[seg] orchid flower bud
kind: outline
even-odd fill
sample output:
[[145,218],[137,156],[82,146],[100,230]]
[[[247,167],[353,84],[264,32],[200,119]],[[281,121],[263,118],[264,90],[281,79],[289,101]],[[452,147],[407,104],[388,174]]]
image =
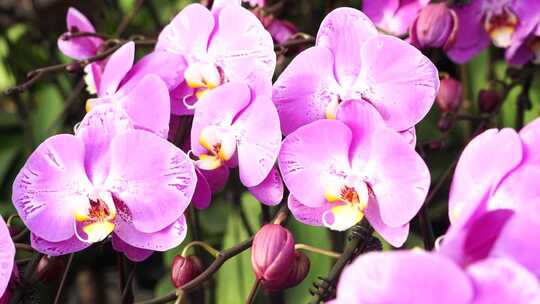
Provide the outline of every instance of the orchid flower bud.
[[252,266],[257,279],[261,281],[261,285],[268,290],[277,290],[285,287],[289,278],[289,274],[293,268],[295,260],[294,239],[290,231],[277,224],[267,224],[260,229],[255,236],[253,241],[251,258]]
[[179,288],[193,279],[203,272],[203,265],[199,258],[195,256],[191,255],[185,257],[180,255],[176,255],[173,260],[171,272],[171,280],[173,285],[177,288]]
[[411,43],[419,48],[437,48],[441,47],[445,50],[452,46],[455,39],[455,35],[458,25],[458,19],[456,13],[448,7],[446,3],[428,4],[419,14],[410,31]]
[[484,89],[479,92],[479,96],[478,98],[480,111],[486,113],[490,113],[494,111],[500,103],[501,102],[501,98],[500,94],[496,90],[490,89]]
[[440,86],[438,94],[436,98],[437,103],[442,112],[456,112],[459,108],[462,102],[463,93],[463,89],[461,83],[457,80],[449,76],[447,76],[440,80]]
[[289,274],[286,284],[284,288],[288,288],[293,287],[301,283],[307,276],[309,272],[310,268],[310,261],[308,257],[303,252],[295,251],[295,259],[294,266]]
[[48,283],[56,281],[62,275],[64,271],[66,266],[64,261],[62,257],[53,257],[44,255],[40,260],[37,269],[37,273],[38,279],[44,283]]

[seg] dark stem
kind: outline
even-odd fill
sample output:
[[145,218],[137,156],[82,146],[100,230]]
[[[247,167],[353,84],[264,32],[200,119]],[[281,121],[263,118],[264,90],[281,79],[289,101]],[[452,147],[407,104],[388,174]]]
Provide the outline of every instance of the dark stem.
[[432,250],[434,246],[435,240],[433,229],[428,215],[427,208],[428,206],[425,204],[423,204],[419,212],[418,217],[418,221],[423,240],[425,250]]
[[317,285],[317,289],[313,293],[313,297],[309,303],[315,304],[319,303],[327,298],[330,290],[334,288],[337,281],[344,267],[356,256],[364,252],[372,236],[373,229],[365,217],[361,222],[351,228],[351,235],[347,244],[345,247],[343,252],[330,271],[326,279],[321,279],[325,283]]
[[144,3],[144,0],[137,0],[133,8],[128,15],[124,16],[116,30],[115,35],[116,37],[120,37],[125,31],[130,23]]
[[136,264],[134,264],[129,274],[125,284],[122,291],[121,298],[121,303],[131,303],[133,302],[132,283],[135,275],[136,269]]
[[531,108],[530,90],[532,83],[533,77],[532,72],[528,74],[523,81],[522,91],[518,97],[517,103],[516,122],[516,129],[519,130],[524,127],[524,121],[525,111]]
[[21,287],[16,289],[9,303],[12,304],[19,304],[26,286],[33,283],[33,277],[36,269],[43,254],[36,252],[32,255],[31,259],[26,266],[23,275],[21,282]]
[[245,303],[247,304],[251,304],[253,303],[255,299],[260,286],[260,280],[256,280],[253,285],[249,294],[248,298],[247,298]]
[[62,278],[55,297],[54,304],[58,304],[60,301],[61,296],[66,282],[69,271],[71,267],[74,256],[74,255],[72,252],[69,256],[68,261],[65,268]]

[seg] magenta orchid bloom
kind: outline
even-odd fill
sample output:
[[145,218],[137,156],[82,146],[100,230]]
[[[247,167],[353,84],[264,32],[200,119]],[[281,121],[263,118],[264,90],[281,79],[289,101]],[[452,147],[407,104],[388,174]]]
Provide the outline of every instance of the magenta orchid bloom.
[[[128,42],[111,55],[105,67],[101,81],[101,85],[97,93],[98,97],[87,101],[87,108],[88,111],[94,107],[105,104],[113,104],[121,108],[126,111],[136,128],[150,131],[162,137],[166,138],[169,130],[170,110],[170,105],[169,92],[165,82],[160,77],[164,75],[149,74],[149,69],[137,68],[133,67],[135,52],[135,44],[132,42]],[[147,106],[140,107],[141,104],[147,104]]]
[[409,28],[418,15],[419,11],[429,3],[429,0],[368,0],[362,2],[363,4],[362,10],[374,23],[380,29],[390,34],[397,36],[401,36],[407,33]]
[[491,41],[496,47],[506,48],[510,46],[515,39],[520,40],[534,29],[540,7],[540,2],[535,0],[472,0],[469,4],[463,5],[457,5],[453,7],[459,19],[459,24],[454,44],[447,52],[449,57],[454,61],[458,63],[465,63],[483,50],[488,47]]
[[[67,13],[66,20],[68,32],[59,37],[57,43],[60,50],[64,55],[77,60],[83,60],[97,55],[104,41],[100,38],[96,37],[84,37],[68,38],[69,33],[82,32],[95,33],[95,28],[86,16],[73,7],[70,7]],[[88,65],[84,68],[85,74],[84,79],[86,83],[88,92],[91,94],[96,94],[99,88],[102,73],[106,61],[102,60]]]
[[186,235],[186,226],[183,214],[189,203],[194,192],[196,177],[192,161],[180,150],[170,143],[150,132],[136,129],[128,113],[112,105],[100,105],[87,114],[74,135],[64,134],[50,137],[35,150],[17,176],[13,186],[13,202],[22,220],[32,233],[32,246],[38,251],[51,255],[60,255],[81,250],[113,234],[113,246],[135,260],[141,257],[141,251],[164,251],[179,245]]
[[195,111],[191,135],[192,153],[200,159],[196,163],[198,168],[202,170],[214,170],[223,166],[228,167],[239,167],[240,180],[247,187],[254,187],[265,181],[271,172],[279,152],[281,139],[278,115],[274,105],[268,96],[260,95],[256,96],[247,84],[235,82],[231,82],[223,85],[211,91],[200,100]]
[[376,230],[390,243],[395,246],[401,246],[407,238],[410,221],[419,210],[427,194],[430,182],[430,174],[424,162],[405,139],[394,131],[388,128],[376,110],[367,103],[349,101],[344,103],[338,112],[338,120],[320,120],[299,128],[284,139],[278,162],[285,183],[290,191],[289,204],[292,213],[299,221],[312,225],[323,225],[334,230],[345,230],[357,223],[365,216]]
[[376,29],[369,19],[360,11],[350,8],[338,8],[325,17],[318,32],[316,45],[300,53],[287,67],[274,84],[273,89],[273,100],[276,104],[281,121],[283,134],[288,134],[302,126],[319,119],[334,119],[343,101],[353,100],[374,105],[388,125],[397,131],[403,131],[412,127],[424,117],[434,102],[439,83],[437,70],[433,64],[413,46],[395,37],[378,34]]
[[445,236],[440,251],[462,265],[466,265],[489,256],[508,257],[518,262],[540,277],[540,261],[534,253],[540,250],[538,242],[530,242],[526,235],[533,239],[535,231],[540,228],[540,190],[535,185],[540,177],[540,118],[529,124],[518,133],[511,129],[488,130],[471,141],[462,153],[456,168],[450,194],[449,205],[450,220],[452,224]]
[[246,83],[259,94],[270,95],[271,87],[270,83],[275,67],[276,58],[273,48],[273,42],[271,37],[257,18],[249,11],[240,6],[240,1],[216,1],[211,11],[199,4],[192,4],[184,8],[160,33],[155,50],[170,57],[175,56],[180,63],[168,64],[158,68],[173,71],[177,74],[176,87],[171,91],[172,113],[179,115],[192,114],[197,100],[210,90],[230,81]]
[[507,61],[511,64],[524,64],[530,61],[536,64],[540,64],[540,10],[538,10],[535,18],[531,22],[537,25],[533,26],[528,33],[526,30],[517,31],[513,37],[511,44],[506,51],[505,56]]
[[465,225],[486,211],[498,209],[518,209],[531,200],[540,196],[540,189],[534,186],[540,175],[540,141],[540,118],[529,124],[518,133],[512,129],[504,129],[500,130],[490,129],[481,134],[471,141],[464,150],[456,167],[449,197],[449,215],[452,225]]
[[11,236],[7,226],[2,217],[0,215],[0,300],[2,299],[10,281],[13,270],[14,265],[15,253],[15,247],[11,238]]
[[537,278],[526,269],[511,260],[503,258],[493,258],[482,260],[463,269],[452,261],[439,254],[426,252],[419,250],[410,251],[380,252],[362,255],[351,264],[345,268],[338,283],[337,298],[329,303],[336,304],[383,304],[392,303],[415,304],[485,304],[512,303],[523,304],[540,303],[540,285]]

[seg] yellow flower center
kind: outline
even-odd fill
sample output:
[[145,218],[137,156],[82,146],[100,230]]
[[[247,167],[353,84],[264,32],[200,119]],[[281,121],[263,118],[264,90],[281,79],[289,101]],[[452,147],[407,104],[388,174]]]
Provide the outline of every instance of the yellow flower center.
[[76,210],[74,215],[76,223],[82,223],[82,231],[88,236],[85,238],[81,237],[76,231],[76,235],[82,242],[93,243],[104,240],[114,230],[115,226],[114,222],[117,212],[110,193],[106,192],[107,193],[101,193],[97,196],[93,195],[88,199],[88,205],[84,206],[77,210]]
[[494,45],[503,48],[507,48],[510,44],[514,33],[519,23],[519,19],[517,15],[508,8],[503,8],[500,14],[488,14],[485,19],[484,24],[484,28],[491,38]]

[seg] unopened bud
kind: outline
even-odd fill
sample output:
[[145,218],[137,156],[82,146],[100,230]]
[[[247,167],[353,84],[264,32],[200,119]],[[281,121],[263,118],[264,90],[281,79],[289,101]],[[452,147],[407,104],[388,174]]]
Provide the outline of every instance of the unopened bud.
[[441,78],[439,91],[436,100],[437,104],[442,112],[456,112],[459,108],[462,102],[463,94],[463,89],[461,83],[457,80],[449,76]]
[[295,251],[295,259],[294,266],[289,274],[286,284],[283,288],[288,288],[293,287],[301,283],[305,279],[309,272],[310,268],[310,261],[308,257],[303,252]]
[[57,257],[43,256],[40,261],[37,268],[37,278],[44,283],[49,283],[54,282],[59,279],[65,270],[66,265],[62,257]]
[[436,3],[434,4],[430,4],[423,8],[411,28],[410,34],[412,44],[420,48],[436,48],[443,47],[443,49],[447,49],[452,46],[455,39],[455,34],[457,30],[458,20],[456,13],[448,7],[446,3]]
[[491,113],[497,108],[501,101],[501,97],[499,93],[495,90],[491,89],[483,89],[479,92],[479,96],[478,98],[480,111],[486,113]]
[[294,239],[290,231],[277,224],[267,224],[258,231],[253,241],[251,260],[253,269],[257,278],[263,287],[271,289],[276,289],[284,286],[293,267],[295,259]]
[[195,256],[191,255],[185,257],[178,255],[173,258],[171,273],[171,280],[173,285],[177,288],[179,288],[187,283],[202,273],[203,269],[203,265],[199,258]]

